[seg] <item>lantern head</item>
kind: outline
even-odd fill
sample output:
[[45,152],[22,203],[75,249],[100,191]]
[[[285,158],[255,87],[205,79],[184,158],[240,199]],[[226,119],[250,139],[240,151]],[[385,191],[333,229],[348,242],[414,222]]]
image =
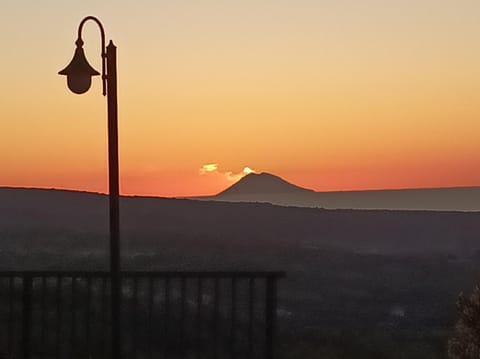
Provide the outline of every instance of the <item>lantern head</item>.
[[97,76],[101,74],[93,68],[88,62],[85,56],[83,48],[83,41],[80,39],[75,42],[77,46],[73,57],[70,63],[62,70],[57,74],[67,76],[67,84],[69,89],[73,92],[77,94],[82,94],[86,92],[90,88],[91,84],[91,80],[92,76]]

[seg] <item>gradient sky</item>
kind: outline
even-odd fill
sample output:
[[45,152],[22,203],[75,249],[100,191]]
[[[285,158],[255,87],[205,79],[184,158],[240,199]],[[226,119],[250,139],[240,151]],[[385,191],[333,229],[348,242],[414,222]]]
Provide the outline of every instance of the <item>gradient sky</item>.
[[[90,91],[82,96],[69,93],[64,78],[55,74],[72,58],[78,24],[85,15],[99,16],[105,27],[107,39],[113,39],[118,48],[121,193],[172,196],[211,194],[221,190],[241,177],[244,167],[277,174],[294,183],[317,190],[332,190],[461,186],[480,185],[480,1],[476,0],[254,0],[96,1],[2,0],[0,16],[0,186],[51,187],[107,192],[106,100],[101,94],[101,82],[97,77]],[[89,22],[84,30],[85,50],[91,64],[100,70],[100,45],[97,27]]]

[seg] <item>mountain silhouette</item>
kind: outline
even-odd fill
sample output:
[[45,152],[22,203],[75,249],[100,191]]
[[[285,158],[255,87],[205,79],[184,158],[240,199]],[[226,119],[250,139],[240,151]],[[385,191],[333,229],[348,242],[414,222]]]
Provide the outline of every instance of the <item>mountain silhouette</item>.
[[447,211],[480,211],[480,187],[427,188],[413,189],[398,189],[376,190],[318,192],[292,184],[278,176],[268,173],[252,174],[246,176],[228,188],[214,196],[202,197],[196,197],[192,199],[235,202],[270,203],[275,205],[301,207],[311,207],[331,209],[376,209],[399,210],[424,210]]
[[314,191],[297,186],[275,175],[267,173],[251,173],[246,176],[230,187],[218,194],[217,197],[223,197],[247,195],[251,195],[255,194],[259,195],[264,194],[279,194],[283,193],[296,194],[314,193]]

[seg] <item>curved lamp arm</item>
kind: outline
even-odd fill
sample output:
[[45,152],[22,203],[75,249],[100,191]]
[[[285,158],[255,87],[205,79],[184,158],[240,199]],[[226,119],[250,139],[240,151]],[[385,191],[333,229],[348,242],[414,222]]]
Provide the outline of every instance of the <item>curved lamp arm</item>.
[[78,30],[78,37],[75,43],[78,47],[82,47],[84,43],[82,39],[82,33],[83,27],[86,22],[90,20],[94,21],[98,26],[100,30],[101,38],[101,46],[102,68],[102,93],[105,97],[106,93],[106,82],[107,78],[106,69],[106,59],[107,55],[106,53],[105,38],[105,34],[103,26],[97,18],[93,16],[87,16],[80,22]]

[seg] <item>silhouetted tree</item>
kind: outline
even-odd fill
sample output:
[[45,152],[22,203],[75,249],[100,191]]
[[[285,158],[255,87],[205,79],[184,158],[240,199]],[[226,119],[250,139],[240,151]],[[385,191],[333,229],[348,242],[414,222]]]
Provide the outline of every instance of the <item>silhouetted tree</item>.
[[457,301],[457,311],[459,317],[455,327],[453,336],[449,339],[448,346],[448,355],[450,359],[476,359],[480,358],[480,287],[478,284],[468,297],[461,293]]

